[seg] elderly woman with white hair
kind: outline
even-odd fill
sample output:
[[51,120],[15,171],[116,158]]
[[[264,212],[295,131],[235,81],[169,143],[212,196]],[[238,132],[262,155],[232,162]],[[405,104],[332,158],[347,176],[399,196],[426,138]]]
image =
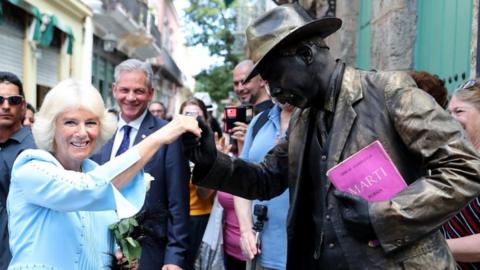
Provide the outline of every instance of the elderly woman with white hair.
[[[480,269],[480,197],[475,197],[467,206],[462,209],[446,223],[442,226],[442,230],[447,240],[448,246],[458,265],[457,269]],[[465,131],[465,135],[470,140],[477,151],[480,151],[480,81],[473,79],[468,80],[453,92],[451,99],[448,105],[448,110],[452,117],[458,121]]]
[[161,146],[172,142],[185,132],[191,132],[199,137],[201,131],[193,117],[179,115],[164,127],[147,137],[143,141],[104,165],[100,166],[88,159],[92,152],[112,135],[116,127],[115,122],[106,111],[101,96],[95,88],[70,80],[60,83],[47,94],[32,129],[39,150],[26,150],[17,157],[13,167],[11,184],[7,204],[12,259],[8,269],[102,269],[109,268],[114,250],[114,242],[108,226],[123,218],[132,216],[143,206],[146,190],[142,167]]

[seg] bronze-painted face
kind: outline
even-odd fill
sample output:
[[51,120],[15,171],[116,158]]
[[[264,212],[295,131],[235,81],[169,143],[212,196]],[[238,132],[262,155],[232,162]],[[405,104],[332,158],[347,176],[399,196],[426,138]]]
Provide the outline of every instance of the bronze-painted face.
[[[267,89],[272,97],[277,99],[281,103],[287,103],[300,108],[310,107],[314,103],[322,99],[320,91],[321,87],[317,77],[315,73],[323,71],[314,69],[320,64],[310,62],[300,53],[296,50],[289,50],[289,53],[282,52],[274,53],[266,59],[265,64],[260,67],[260,74],[268,83]],[[311,61],[321,61],[322,57],[313,57]],[[317,53],[322,53],[322,50],[313,50]]]

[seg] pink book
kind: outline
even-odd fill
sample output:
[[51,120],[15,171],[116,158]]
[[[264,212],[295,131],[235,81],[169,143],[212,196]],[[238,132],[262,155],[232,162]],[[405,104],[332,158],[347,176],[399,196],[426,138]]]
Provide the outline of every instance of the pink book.
[[386,152],[380,141],[377,140],[346,159],[327,171],[327,175],[331,181],[338,190],[350,193],[361,197],[371,202],[387,200],[391,198],[406,187],[406,183],[396,167]]

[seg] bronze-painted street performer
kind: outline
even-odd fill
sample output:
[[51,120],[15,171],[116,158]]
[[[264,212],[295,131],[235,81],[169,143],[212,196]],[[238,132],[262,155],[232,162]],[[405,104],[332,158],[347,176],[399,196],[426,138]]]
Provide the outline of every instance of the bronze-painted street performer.
[[[430,97],[417,88],[413,80],[404,72],[380,72],[355,70],[332,57],[323,39],[340,28],[341,20],[333,17],[314,20],[299,5],[281,5],[254,21],[247,29],[248,46],[256,63],[247,79],[259,74],[268,82],[270,94],[281,102],[286,102],[299,108],[292,117],[288,137],[271,151],[260,165],[233,158],[216,151],[212,132],[202,125],[203,132],[199,144],[190,151],[191,159],[195,164],[193,180],[195,184],[221,190],[250,199],[269,199],[282,193],[286,188],[290,189],[290,207],[288,217],[288,269],[455,269],[455,262],[437,228],[480,193],[480,160],[471,144],[466,141],[459,125]],[[326,176],[326,171],[376,140],[381,142],[409,186],[390,200],[370,203],[358,197],[337,192]]]

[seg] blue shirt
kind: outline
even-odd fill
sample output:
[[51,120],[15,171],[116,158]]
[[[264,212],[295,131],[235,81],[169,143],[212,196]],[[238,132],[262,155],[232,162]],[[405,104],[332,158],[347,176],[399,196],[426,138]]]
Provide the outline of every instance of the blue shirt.
[[143,204],[146,190],[143,172],[138,173],[133,180],[119,191],[111,183],[114,177],[139,160],[139,155],[136,150],[130,151],[101,166],[88,159],[82,163],[82,172],[65,170],[59,162],[50,153],[43,150],[26,150],[19,155],[14,164],[9,195],[7,201],[8,223],[12,259],[8,269],[53,269],[57,270],[75,269],[88,270],[109,269],[112,260],[110,256],[114,251],[114,242],[107,226],[118,221],[120,217],[126,217],[135,214]]
[[[284,193],[268,201],[254,201],[253,205],[258,204],[262,204],[267,205],[268,209],[267,215],[268,219],[265,223],[262,234],[262,252],[259,257],[259,261],[261,266],[274,269],[286,269],[287,247],[286,220],[289,207],[289,194],[287,189]],[[259,115],[256,116],[249,125],[244,143],[244,147],[240,156],[243,159],[256,162],[261,162],[265,156],[285,134],[281,134],[280,123],[280,108],[276,104],[269,112],[268,120],[258,131],[254,139],[252,136],[252,131],[256,121],[258,121]]]

